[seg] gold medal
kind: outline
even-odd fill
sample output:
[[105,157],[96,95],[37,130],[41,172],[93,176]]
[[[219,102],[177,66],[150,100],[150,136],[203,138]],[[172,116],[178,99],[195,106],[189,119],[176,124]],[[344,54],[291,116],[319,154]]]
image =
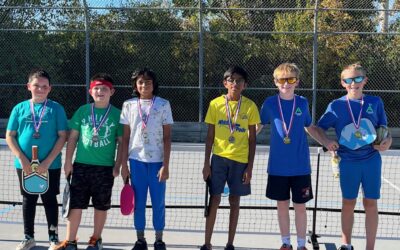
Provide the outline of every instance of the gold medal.
[[228,139],[230,143],[234,143],[235,141],[235,137],[231,135]]
[[290,144],[291,143],[291,139],[287,136],[286,136],[283,141],[284,141],[284,144]]
[[361,137],[362,139],[362,133],[360,131],[356,131],[354,134],[356,138],[360,139]]
[[96,134],[95,133],[92,137],[92,141],[94,142],[98,142],[99,140],[99,136]]

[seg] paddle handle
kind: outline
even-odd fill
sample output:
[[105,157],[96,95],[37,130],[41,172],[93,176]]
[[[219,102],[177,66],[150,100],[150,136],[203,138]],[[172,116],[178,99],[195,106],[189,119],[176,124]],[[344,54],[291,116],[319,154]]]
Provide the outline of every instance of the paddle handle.
[[38,160],[38,146],[34,145],[32,147],[32,162],[35,162],[33,161],[37,162]]

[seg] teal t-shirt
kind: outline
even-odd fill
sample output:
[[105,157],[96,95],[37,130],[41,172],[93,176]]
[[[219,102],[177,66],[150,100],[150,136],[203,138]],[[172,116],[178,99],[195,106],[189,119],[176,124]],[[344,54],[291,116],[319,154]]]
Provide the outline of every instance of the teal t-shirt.
[[[115,159],[116,143],[117,138],[122,136],[123,131],[123,127],[119,122],[121,111],[113,106],[112,105],[108,115],[98,132],[98,141],[92,141],[94,127],[92,122],[91,109],[91,104],[87,104],[80,107],[75,113],[69,123],[70,128],[79,132],[79,138],[77,143],[77,147],[75,161],[80,163],[94,165],[105,166],[110,167],[114,166]],[[107,108],[94,108],[96,126],[98,126],[106,113]]]
[[[32,145],[38,145],[38,155],[39,161],[43,161],[49,154],[55,145],[58,138],[58,131],[68,131],[68,121],[63,107],[58,103],[48,99],[43,115],[41,125],[39,129],[40,138],[33,138],[33,134],[35,133],[34,122],[30,107],[30,100],[23,101],[15,106],[12,111],[7,126],[7,130],[12,131],[16,131],[16,139],[20,148],[26,157],[30,160],[32,157]],[[38,124],[40,115],[44,107],[44,103],[34,103],[35,119]],[[52,163],[48,169],[54,169],[61,168],[61,152]],[[14,163],[16,168],[22,168],[19,161],[16,157]]]

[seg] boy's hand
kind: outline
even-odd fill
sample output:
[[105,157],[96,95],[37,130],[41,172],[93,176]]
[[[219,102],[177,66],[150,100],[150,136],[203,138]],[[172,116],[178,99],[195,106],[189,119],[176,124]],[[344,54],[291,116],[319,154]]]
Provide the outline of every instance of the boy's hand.
[[252,168],[247,167],[244,172],[242,180],[244,185],[245,183],[246,185],[250,184],[250,183],[252,176]]
[[118,177],[120,173],[120,169],[119,166],[114,166],[113,171],[113,175],[114,177]]
[[30,165],[30,162],[25,158],[26,159],[21,159],[19,160],[23,170],[26,175],[28,175],[32,173],[32,169]]
[[73,169],[72,163],[65,163],[64,166],[64,172],[66,177],[70,175],[72,173]]
[[324,146],[329,150],[327,151],[335,151],[339,149],[339,143],[338,145],[337,141],[332,140],[328,140],[325,144]]
[[206,181],[210,176],[211,178],[211,170],[210,165],[207,161],[204,165],[202,172],[203,174],[203,180]]
[[125,182],[126,178],[130,177],[130,174],[128,166],[125,162],[125,165],[123,162],[121,169],[121,175],[123,180],[124,180]]
[[163,182],[167,180],[169,177],[169,169],[168,167],[162,166],[159,171],[157,175],[158,179],[159,177],[159,182]]
[[45,161],[44,161],[40,163],[38,168],[37,169],[37,173],[42,174],[46,173],[49,167],[49,164]]
[[378,145],[373,145],[374,149],[378,150],[379,151],[385,151],[389,149],[392,143],[392,138],[390,137],[383,139],[382,142]]

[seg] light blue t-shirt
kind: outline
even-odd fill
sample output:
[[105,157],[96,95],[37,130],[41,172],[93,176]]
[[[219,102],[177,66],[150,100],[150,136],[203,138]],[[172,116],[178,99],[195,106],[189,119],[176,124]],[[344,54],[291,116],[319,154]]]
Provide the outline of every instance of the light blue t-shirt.
[[[267,98],[264,102],[261,109],[261,120],[262,124],[271,124],[270,141],[270,149],[267,172],[271,175],[286,176],[306,175],[311,173],[309,147],[306,133],[304,128],[311,126],[311,116],[309,110],[308,102],[306,98],[301,96],[295,95],[296,101],[296,105],[294,111],[292,126],[289,135],[291,142],[285,145],[284,140],[285,134],[279,108],[278,99],[278,94]],[[287,126],[289,128],[290,121],[293,108],[294,99],[290,100],[286,100],[280,99],[282,107],[284,119]]]
[[[346,96],[344,96],[331,102],[328,106],[325,112],[318,122],[318,126],[325,130],[329,129],[330,127],[334,127],[339,144],[338,156],[339,155],[343,161],[352,161],[367,160],[369,159],[379,152],[373,148],[372,144],[376,137],[376,128],[380,126],[387,126],[387,119],[383,103],[380,97],[367,95],[364,95],[363,99],[364,103],[361,115],[360,125],[359,129],[354,126],[353,122],[347,101]],[[349,102],[356,123],[358,123],[358,119],[361,107],[361,100],[354,100],[350,99]],[[358,130],[362,134],[362,138],[357,138],[354,133]]]
[[[47,101],[45,112],[44,112],[41,125],[39,129],[40,138],[36,139],[32,137],[35,132],[33,119],[30,107],[30,100],[26,100],[16,105],[13,109],[10,116],[7,127],[7,130],[12,131],[16,131],[16,139],[19,146],[24,154],[28,159],[32,159],[32,145],[38,145],[38,155],[39,161],[43,161],[49,154],[53,148],[58,138],[58,131],[66,131],[68,127],[66,114],[63,107],[58,103],[51,100]],[[40,115],[44,107],[44,103],[36,103],[34,106],[36,123],[38,123]],[[61,168],[61,152],[52,163],[48,169],[54,169]],[[16,157],[14,163],[16,168],[22,168],[19,161]]]

